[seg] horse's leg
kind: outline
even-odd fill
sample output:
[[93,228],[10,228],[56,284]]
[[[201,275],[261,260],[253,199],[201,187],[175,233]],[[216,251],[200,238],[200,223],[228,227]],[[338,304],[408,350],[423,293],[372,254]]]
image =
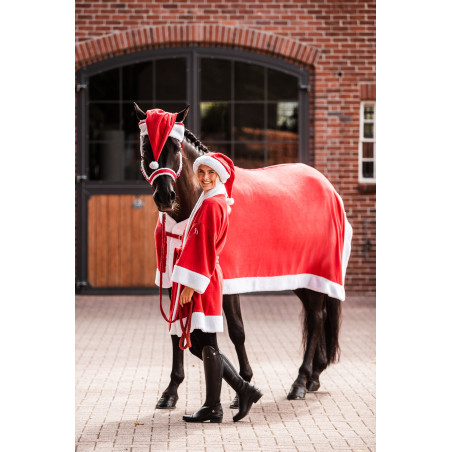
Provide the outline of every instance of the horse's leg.
[[[307,382],[306,387],[308,392],[312,392],[317,391],[320,387],[319,375],[325,370],[328,364],[326,352],[325,338],[323,334],[318,342],[313,361],[313,369],[310,377]],[[324,313],[325,316],[325,310]]]
[[[239,374],[245,381],[250,382],[253,374],[247,355],[245,347],[245,332],[241,312],[239,295],[236,294],[232,295],[223,295],[223,308],[227,322],[228,328],[229,336],[235,347],[239,363]],[[231,403],[230,408],[239,408],[238,397],[237,394]]]
[[[156,405],[156,409],[175,409],[178,398],[177,389],[184,379],[184,370],[183,351],[179,347],[179,337],[176,335],[171,335],[172,345],[172,367],[170,383],[163,393]],[[171,299],[171,289],[169,289],[169,294]]]
[[324,306],[326,295],[307,289],[297,289],[295,292],[302,302],[305,310],[304,329],[303,334],[305,338],[305,352],[303,362],[299,370],[298,376],[292,385],[291,389],[287,397],[289,400],[298,399],[304,399],[307,389],[307,383],[311,377],[313,372],[313,365],[315,353],[320,340],[323,341],[324,331]]

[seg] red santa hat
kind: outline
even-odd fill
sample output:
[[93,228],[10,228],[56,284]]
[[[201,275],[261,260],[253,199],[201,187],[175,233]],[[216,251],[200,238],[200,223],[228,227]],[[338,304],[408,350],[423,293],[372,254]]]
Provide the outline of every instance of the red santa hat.
[[172,113],[166,112],[160,109],[153,109],[146,112],[147,116],[145,120],[141,121],[139,124],[141,135],[148,135],[155,161],[157,163],[165,143],[170,135],[182,142],[184,135],[184,125],[181,123],[176,123],[177,113]]
[[233,184],[235,179],[235,168],[231,159],[225,155],[220,153],[206,153],[195,160],[193,167],[195,173],[196,173],[200,165],[205,165],[213,169],[218,175],[221,181],[225,186],[227,193],[229,199],[226,199],[231,206],[234,202],[232,195]]

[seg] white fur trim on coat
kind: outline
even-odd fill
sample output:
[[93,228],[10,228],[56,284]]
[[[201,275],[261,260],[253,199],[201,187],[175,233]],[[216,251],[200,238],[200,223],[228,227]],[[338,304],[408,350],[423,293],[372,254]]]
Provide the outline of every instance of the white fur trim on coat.
[[172,281],[188,287],[193,288],[197,293],[203,294],[208,286],[210,282],[210,278],[177,265],[174,268],[172,276]]
[[[224,324],[222,315],[216,316],[207,316],[202,312],[192,312],[190,333],[195,329],[199,329],[205,332],[211,333],[224,331]],[[175,334],[180,337],[182,333],[179,320],[171,324],[170,334],[174,335]],[[183,318],[184,324],[185,324],[187,318]]]

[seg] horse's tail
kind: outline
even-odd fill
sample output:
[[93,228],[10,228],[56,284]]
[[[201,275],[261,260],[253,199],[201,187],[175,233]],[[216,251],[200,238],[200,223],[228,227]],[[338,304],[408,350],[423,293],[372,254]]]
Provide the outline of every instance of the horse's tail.
[[342,319],[342,303],[340,300],[327,296],[326,298],[324,314],[326,315],[324,327],[327,362],[329,364],[339,361],[340,355],[339,336]]
[[302,330],[302,346],[305,351],[309,339],[314,332],[316,322],[314,310],[310,309],[311,304],[310,301],[315,301],[312,296],[318,297],[322,295],[324,301],[322,310],[323,326],[322,332],[323,336],[319,338],[318,346],[320,346],[322,354],[325,358],[327,366],[339,360],[340,356],[339,336],[342,318],[342,302],[337,299],[306,289],[296,289],[295,292],[303,301]]

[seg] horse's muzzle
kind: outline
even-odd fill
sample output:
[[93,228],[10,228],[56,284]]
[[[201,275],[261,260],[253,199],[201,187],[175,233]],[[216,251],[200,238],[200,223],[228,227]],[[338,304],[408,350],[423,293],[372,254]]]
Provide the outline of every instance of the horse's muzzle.
[[162,193],[158,190],[155,190],[153,197],[154,201],[159,211],[163,212],[167,212],[172,211],[176,200],[176,194],[174,190],[169,191],[168,193]]

